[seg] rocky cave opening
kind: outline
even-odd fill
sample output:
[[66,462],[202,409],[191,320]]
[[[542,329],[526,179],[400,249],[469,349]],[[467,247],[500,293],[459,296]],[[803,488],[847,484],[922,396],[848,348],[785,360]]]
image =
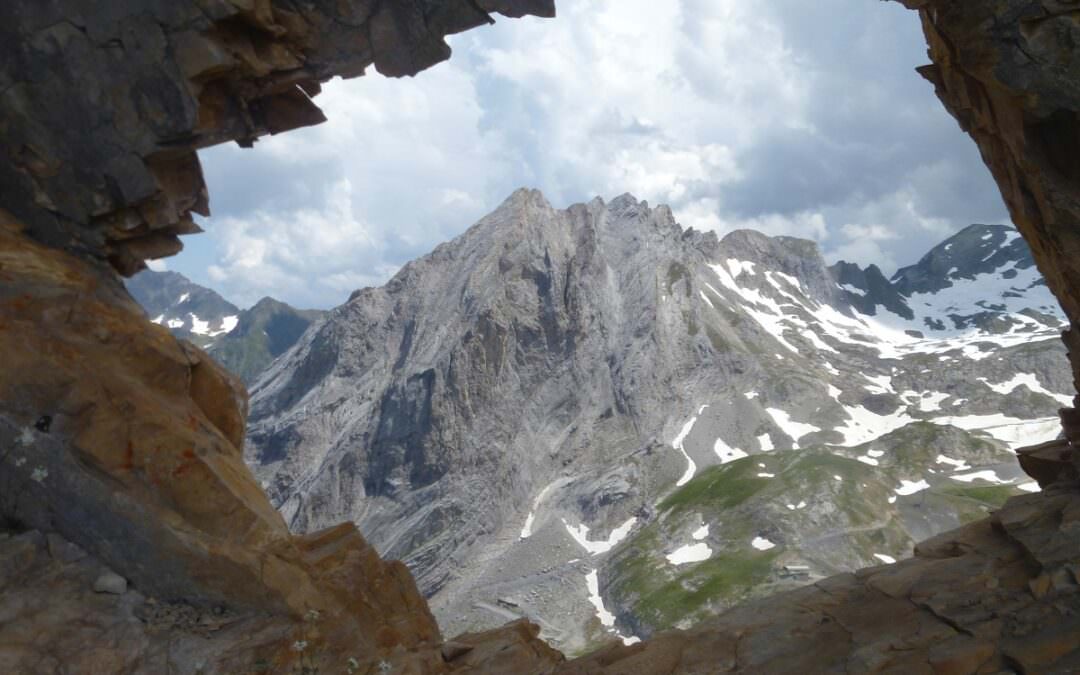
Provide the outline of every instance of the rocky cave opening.
[[[117,278],[180,249],[179,236],[199,231],[190,214],[206,212],[207,196],[195,150],[230,139],[249,144],[255,137],[324,121],[311,98],[331,75],[359,76],[369,65],[390,76],[410,75],[450,56],[443,37],[491,21],[490,14],[554,16],[552,0],[446,0],[424,3],[233,0],[109,5],[63,0],[51,3],[7,3],[0,11],[0,148],[0,364],[0,486],[18,485],[17,516],[27,531],[0,541],[1,664],[10,672],[292,672],[308,644],[317,645],[326,672],[475,672],[514,673],[877,672],[1073,672],[1080,667],[1080,504],[1074,443],[1080,431],[1075,409],[1063,410],[1064,440],[1021,451],[1020,462],[1045,490],[1013,499],[991,517],[919,544],[911,560],[841,576],[742,606],[686,631],[665,632],[635,646],[613,645],[571,661],[543,643],[528,622],[446,641],[404,565],[382,560],[350,524],[293,536],[242,461],[247,400],[244,385],[200,351],[147,321]],[[980,149],[1015,222],[1072,325],[1080,318],[1080,167],[1079,25],[1075,3],[1052,0],[900,0],[921,18],[933,64],[920,70]],[[111,568],[139,590],[119,603],[89,589]],[[1075,327],[1064,333],[1075,382],[1080,382]]]

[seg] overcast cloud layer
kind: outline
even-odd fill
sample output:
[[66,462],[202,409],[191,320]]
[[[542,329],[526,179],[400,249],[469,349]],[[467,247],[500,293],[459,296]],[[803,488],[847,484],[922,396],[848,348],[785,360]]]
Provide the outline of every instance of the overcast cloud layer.
[[214,216],[203,224],[209,233],[186,238],[188,250],[167,264],[245,306],[268,294],[300,306],[327,307],[343,302],[354,288],[383,283],[404,263],[461,232],[521,186],[540,188],[555,206],[628,192],[653,204],[670,203],[683,226],[725,232],[744,227],[818,240],[829,259],[879,264],[886,272],[913,262],[932,245],[970,222],[1004,222],[1004,206],[976,151],[913,69],[927,60],[916,15],[898,4],[867,0],[563,0],[556,20],[508,20],[452,38],[454,58],[412,79],[388,80],[377,75],[329,83],[317,101],[331,120],[324,125],[262,140],[250,151],[227,145],[202,153]]

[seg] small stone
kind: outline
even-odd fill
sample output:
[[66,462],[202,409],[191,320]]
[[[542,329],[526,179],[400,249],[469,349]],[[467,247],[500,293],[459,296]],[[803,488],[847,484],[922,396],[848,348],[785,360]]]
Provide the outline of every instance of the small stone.
[[108,593],[117,595],[121,595],[125,593],[127,589],[127,580],[119,575],[112,572],[105,572],[98,577],[93,586],[94,591],[98,593]]
[[1028,582],[1032,595],[1036,600],[1040,599],[1046,595],[1050,588],[1051,581],[1049,575],[1043,573]]
[[59,535],[54,533],[49,533],[47,536],[47,544],[49,553],[53,559],[65,564],[76,562],[83,559],[87,556],[86,552],[77,545],[68,541]]
[[454,641],[448,641],[442,645],[441,652],[443,657],[446,662],[451,662],[460,657],[472,651],[474,647],[466,644]]

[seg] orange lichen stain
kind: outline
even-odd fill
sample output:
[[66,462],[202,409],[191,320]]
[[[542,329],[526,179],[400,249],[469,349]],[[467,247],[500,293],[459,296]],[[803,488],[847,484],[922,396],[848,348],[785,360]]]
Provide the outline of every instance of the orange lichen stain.
[[133,442],[129,439],[125,449],[123,461],[119,468],[123,470],[134,470],[134,449]]
[[197,462],[197,456],[194,447],[188,447],[181,452],[181,456],[184,460],[171,472],[172,478],[177,478],[196,466]]

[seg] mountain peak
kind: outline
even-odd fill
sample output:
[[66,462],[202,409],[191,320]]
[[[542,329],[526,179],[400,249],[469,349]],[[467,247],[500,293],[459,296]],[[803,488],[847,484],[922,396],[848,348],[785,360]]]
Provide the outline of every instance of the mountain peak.
[[915,293],[933,293],[952,286],[955,279],[973,279],[978,275],[991,273],[1011,264],[1017,270],[1027,269],[1035,265],[1030,250],[1017,231],[1012,226],[974,224],[965,228],[934,247],[917,264],[899,269],[891,279],[901,294],[909,296]]

